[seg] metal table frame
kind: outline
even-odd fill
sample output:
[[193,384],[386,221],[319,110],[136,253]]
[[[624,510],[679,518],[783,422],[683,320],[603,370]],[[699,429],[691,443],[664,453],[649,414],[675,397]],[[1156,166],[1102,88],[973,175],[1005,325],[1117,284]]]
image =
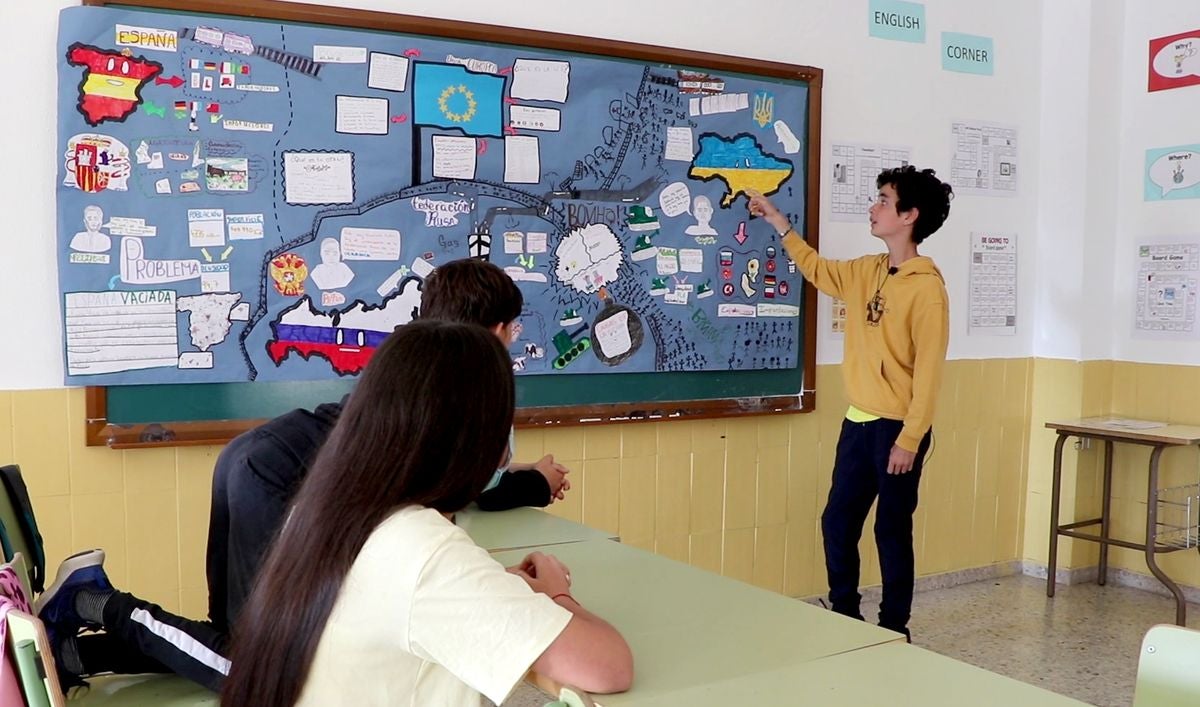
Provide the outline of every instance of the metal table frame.
[[[1200,428],[1174,425],[1143,430],[1126,430],[1103,426],[1099,419],[1085,419],[1066,422],[1049,422],[1045,426],[1058,432],[1054,455],[1047,582],[1047,597],[1055,595],[1058,536],[1065,536],[1100,543],[1097,584],[1106,585],[1108,565],[1108,546],[1114,545],[1144,552],[1147,565],[1151,572],[1174,596],[1176,604],[1175,624],[1185,626],[1186,600],[1180,587],[1157,564],[1156,555],[1188,548],[1158,543],[1159,460],[1164,450],[1171,447],[1185,447],[1200,443]],[[1148,469],[1146,535],[1143,544],[1110,537],[1111,517],[1112,462],[1114,443],[1126,443],[1151,447]],[[1082,439],[1102,440],[1104,444],[1104,459],[1102,508],[1100,517],[1060,525],[1062,453],[1066,441],[1073,436]],[[1078,529],[1094,525],[1100,525],[1099,535]]]

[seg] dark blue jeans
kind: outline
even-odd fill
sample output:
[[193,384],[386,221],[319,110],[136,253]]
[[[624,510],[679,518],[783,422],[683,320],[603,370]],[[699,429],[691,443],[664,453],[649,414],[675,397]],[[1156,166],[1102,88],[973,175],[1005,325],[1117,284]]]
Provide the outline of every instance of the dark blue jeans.
[[902,421],[881,419],[864,423],[844,420],[837,448],[830,494],[821,520],[832,610],[861,620],[859,587],[860,561],[858,546],[864,523],[873,502],[879,497],[874,530],[882,575],[883,595],[879,613],[879,625],[905,634],[910,615],[915,577],[912,531],[912,517],[918,502],[918,489],[922,465],[931,440],[932,430],[921,440],[912,471],[890,476],[886,471],[890,452],[902,428]]

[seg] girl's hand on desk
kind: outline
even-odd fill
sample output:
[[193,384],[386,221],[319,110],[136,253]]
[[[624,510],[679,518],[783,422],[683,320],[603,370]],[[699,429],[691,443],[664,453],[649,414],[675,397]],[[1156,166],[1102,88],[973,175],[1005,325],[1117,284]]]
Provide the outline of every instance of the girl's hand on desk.
[[523,578],[533,590],[553,597],[558,594],[569,593],[571,582],[569,573],[565,565],[554,556],[538,552],[534,552],[527,556],[520,565],[510,568],[509,571]]

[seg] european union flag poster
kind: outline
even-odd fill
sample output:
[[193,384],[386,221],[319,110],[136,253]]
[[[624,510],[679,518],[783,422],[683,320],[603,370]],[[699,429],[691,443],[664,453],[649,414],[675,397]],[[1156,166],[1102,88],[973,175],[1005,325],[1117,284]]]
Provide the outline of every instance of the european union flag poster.
[[505,83],[505,77],[473,72],[460,65],[424,63],[419,62],[414,65],[414,123],[419,125],[462,130],[465,135],[502,137],[502,100]]

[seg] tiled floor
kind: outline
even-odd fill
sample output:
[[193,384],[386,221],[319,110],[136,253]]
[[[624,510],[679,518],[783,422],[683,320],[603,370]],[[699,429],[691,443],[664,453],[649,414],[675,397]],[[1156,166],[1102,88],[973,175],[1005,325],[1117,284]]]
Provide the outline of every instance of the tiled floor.
[[[1155,624],[1174,622],[1174,600],[1139,590],[1113,585],[1102,587],[1092,584],[1059,586],[1053,599],[1045,596],[1045,581],[1019,575],[916,594],[911,628],[916,645],[1096,705],[1126,707],[1131,704],[1140,643],[1145,631]],[[551,699],[533,688],[522,685],[504,707],[540,707]],[[1189,605],[1189,626],[1200,627],[1200,605]],[[864,602],[864,614],[873,613],[873,608]]]

